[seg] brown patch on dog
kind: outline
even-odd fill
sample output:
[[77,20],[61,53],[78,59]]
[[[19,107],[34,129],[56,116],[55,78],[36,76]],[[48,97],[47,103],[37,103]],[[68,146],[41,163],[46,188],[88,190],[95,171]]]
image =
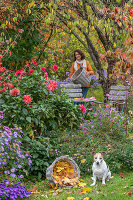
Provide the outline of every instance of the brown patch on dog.
[[103,155],[101,153],[97,153],[94,155],[94,159],[97,157],[103,158]]

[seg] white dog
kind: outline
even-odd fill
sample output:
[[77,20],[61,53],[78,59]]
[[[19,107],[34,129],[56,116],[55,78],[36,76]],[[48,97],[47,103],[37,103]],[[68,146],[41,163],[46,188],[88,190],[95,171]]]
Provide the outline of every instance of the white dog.
[[107,165],[103,159],[103,155],[100,153],[96,153],[94,156],[94,162],[92,168],[93,174],[93,178],[92,176],[93,183],[89,186],[93,186],[97,183],[96,182],[97,179],[102,180],[102,184],[105,185],[105,180],[106,178],[108,182],[111,176],[111,173],[108,166]]

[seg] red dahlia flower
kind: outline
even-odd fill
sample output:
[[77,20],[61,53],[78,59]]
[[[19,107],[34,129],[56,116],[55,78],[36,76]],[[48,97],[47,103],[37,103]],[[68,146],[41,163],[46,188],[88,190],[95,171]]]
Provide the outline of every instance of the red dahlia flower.
[[80,108],[82,112],[82,113],[86,113],[86,109],[87,110],[83,104],[82,105],[81,103]]
[[18,77],[19,76],[20,78],[23,73],[24,73],[24,69],[20,70],[19,69],[16,73],[15,71],[15,76]]
[[49,91],[54,91],[57,87],[57,82],[56,81],[52,81],[48,83],[50,84],[47,85]]
[[15,88],[11,90],[10,89],[10,93],[12,96],[16,96],[20,94],[20,90],[16,88]]
[[30,104],[31,102],[31,97],[27,96],[29,95],[25,95],[24,94],[23,99],[26,104]]
[[30,70],[29,71],[29,75],[32,75],[34,72],[34,70],[32,69]]
[[3,95],[6,91],[6,89],[4,88],[2,89],[0,89],[0,93],[3,93]]
[[44,76],[46,80],[48,77],[48,73],[46,72]]
[[57,65],[53,65],[53,70],[56,71],[58,70],[58,66]]
[[45,70],[45,67],[41,67],[41,69],[44,73]]
[[37,62],[32,62],[32,64],[37,65]]

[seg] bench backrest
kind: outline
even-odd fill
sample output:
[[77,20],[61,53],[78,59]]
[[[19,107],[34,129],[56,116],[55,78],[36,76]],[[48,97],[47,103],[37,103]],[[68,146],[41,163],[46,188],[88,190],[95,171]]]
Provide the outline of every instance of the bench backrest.
[[61,83],[59,87],[61,88],[61,91],[63,91],[68,94],[70,98],[77,98],[75,97],[79,98],[82,97],[82,91],[81,84],[66,83],[62,83],[62,85]]
[[129,92],[128,92],[129,90],[129,86],[119,85],[115,86],[113,84],[110,88],[109,97],[108,99],[111,101],[126,101],[128,97]]

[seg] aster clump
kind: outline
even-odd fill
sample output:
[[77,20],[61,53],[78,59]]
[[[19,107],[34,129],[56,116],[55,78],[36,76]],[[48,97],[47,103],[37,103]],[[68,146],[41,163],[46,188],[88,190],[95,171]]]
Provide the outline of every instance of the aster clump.
[[9,200],[10,199],[15,200],[19,198],[26,198],[28,197],[29,199],[31,192],[27,190],[25,186],[22,186],[20,182],[14,183],[7,180],[3,180],[5,181],[0,181],[0,200],[4,200],[5,199]]
[[15,128],[10,128],[6,126],[2,126],[2,124],[0,128],[0,133],[1,137],[0,138],[0,168],[4,169],[4,173],[9,175],[14,178],[16,177],[20,178],[24,178],[24,174],[27,172],[26,168],[31,165],[32,162],[28,153],[23,150],[22,150],[21,146],[22,142],[21,143],[22,128],[15,125]]

